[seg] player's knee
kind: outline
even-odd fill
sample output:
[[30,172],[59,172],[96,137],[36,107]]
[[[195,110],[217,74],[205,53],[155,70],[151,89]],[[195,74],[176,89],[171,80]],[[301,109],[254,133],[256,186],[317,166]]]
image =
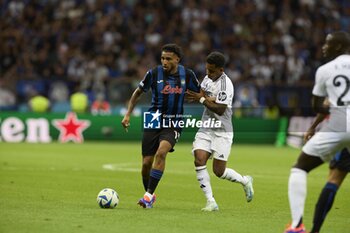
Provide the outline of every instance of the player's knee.
[[213,170],[214,174],[218,177],[219,177],[219,178],[223,176],[225,169],[223,169],[220,167],[215,167],[214,165]]
[[204,158],[196,157],[195,158],[194,163],[196,167],[201,166],[207,165],[206,164],[206,160]]
[[319,157],[309,155],[302,152],[299,157],[296,163],[293,167],[294,168],[300,169],[308,173],[315,168],[324,163],[323,162]]
[[165,160],[165,158],[167,153],[168,152],[162,149],[158,149],[156,153],[155,158],[158,160]]
[[144,156],[142,160],[142,167],[146,169],[146,168],[150,168],[152,165],[154,158],[153,156]]
[[158,167],[159,166],[164,166],[166,158],[167,152],[163,150],[159,150],[156,152],[154,166]]

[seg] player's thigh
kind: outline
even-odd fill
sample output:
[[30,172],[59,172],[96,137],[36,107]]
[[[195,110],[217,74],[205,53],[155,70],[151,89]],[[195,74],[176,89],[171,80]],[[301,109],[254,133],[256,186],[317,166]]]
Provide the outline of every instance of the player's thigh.
[[142,154],[144,157],[147,156],[154,156],[159,146],[159,130],[146,130],[143,132],[142,143]]
[[318,132],[303,146],[302,150],[305,154],[321,158],[324,161],[329,161],[333,158],[337,151],[340,151],[344,146],[344,134],[342,133],[330,132]]
[[210,155],[212,152],[211,148],[212,138],[209,133],[201,132],[197,132],[195,136],[194,143],[193,141],[192,154],[195,155],[195,150],[200,150],[208,152]]
[[[159,139],[160,148],[159,148],[163,153],[165,149],[167,153],[168,152],[175,146],[175,145],[178,141],[180,137],[180,132],[179,132],[176,130],[168,128],[160,130]],[[170,144],[170,149],[169,147]]]
[[232,142],[232,138],[230,137],[214,137],[213,140],[211,147],[212,151],[214,151],[212,155],[216,160],[227,161],[230,155],[231,148]]

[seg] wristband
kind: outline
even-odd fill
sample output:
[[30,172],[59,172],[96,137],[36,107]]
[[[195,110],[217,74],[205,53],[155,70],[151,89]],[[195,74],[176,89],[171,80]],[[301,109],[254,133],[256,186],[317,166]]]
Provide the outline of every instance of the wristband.
[[201,97],[199,100],[199,101],[202,105],[206,99],[205,97]]

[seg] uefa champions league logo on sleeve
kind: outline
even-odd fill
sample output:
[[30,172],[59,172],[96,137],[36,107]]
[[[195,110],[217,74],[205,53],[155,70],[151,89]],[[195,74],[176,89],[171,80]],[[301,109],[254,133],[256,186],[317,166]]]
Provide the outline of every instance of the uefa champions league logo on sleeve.
[[161,123],[160,118],[161,114],[158,109],[156,112],[144,112],[144,116],[143,123],[144,123],[143,125],[144,129],[160,129],[161,127]]
[[219,120],[214,118],[210,118],[205,120],[201,120],[194,118],[190,115],[184,115],[180,114],[172,115],[163,114],[158,110],[155,112],[151,112],[147,111],[143,113],[143,129],[150,129],[173,128],[221,128],[223,123]]

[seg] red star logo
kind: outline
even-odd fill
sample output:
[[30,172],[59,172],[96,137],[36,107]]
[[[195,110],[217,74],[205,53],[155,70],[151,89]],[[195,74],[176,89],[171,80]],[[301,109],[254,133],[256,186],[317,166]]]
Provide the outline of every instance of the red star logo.
[[72,112],[68,112],[66,115],[64,120],[53,120],[53,125],[60,131],[59,140],[60,142],[64,143],[70,141],[72,141],[77,143],[81,143],[85,140],[82,134],[83,131],[90,126],[90,121],[88,120],[78,120],[76,113]]

